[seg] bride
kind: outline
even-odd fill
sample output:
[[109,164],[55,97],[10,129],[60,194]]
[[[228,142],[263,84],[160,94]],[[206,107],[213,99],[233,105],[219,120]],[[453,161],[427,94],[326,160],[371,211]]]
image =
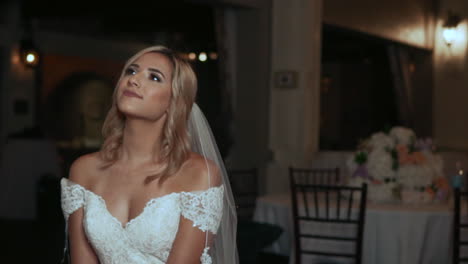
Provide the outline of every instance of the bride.
[[69,243],[69,254],[72,264],[109,263],[220,263],[224,264],[237,263],[235,206],[224,166],[220,157],[210,129],[201,111],[194,102],[197,88],[196,76],[188,62],[166,47],[154,46],[141,51],[128,60],[114,91],[113,103],[103,126],[104,143],[100,151],[80,157],[71,165],[69,178],[61,180],[62,208],[67,224],[66,231]]

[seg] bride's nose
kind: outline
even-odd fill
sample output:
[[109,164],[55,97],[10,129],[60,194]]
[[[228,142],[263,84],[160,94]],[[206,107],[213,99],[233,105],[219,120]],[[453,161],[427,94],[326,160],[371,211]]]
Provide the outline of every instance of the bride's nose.
[[128,80],[129,85],[132,86],[136,87],[140,87],[140,84],[138,79],[136,75],[132,75]]

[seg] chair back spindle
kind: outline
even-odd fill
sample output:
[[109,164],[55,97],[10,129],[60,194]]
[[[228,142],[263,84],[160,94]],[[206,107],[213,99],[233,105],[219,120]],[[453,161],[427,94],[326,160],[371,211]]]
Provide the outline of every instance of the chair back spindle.
[[[341,257],[354,259],[356,263],[360,263],[362,258],[362,246],[367,195],[367,185],[364,184],[360,187],[352,187],[339,185],[339,176],[327,174],[317,174],[309,169],[301,169],[289,167],[289,172],[293,214],[293,220],[296,263],[301,264],[302,259],[302,255],[316,255],[330,257]],[[303,248],[301,243],[303,239],[325,240],[329,241],[333,240],[351,242],[355,244],[354,253],[349,253],[322,251],[315,249]],[[354,225],[356,231],[354,236],[349,236],[333,234],[311,233],[304,227],[310,222],[338,224],[339,225]],[[338,172],[338,170],[332,170]]]

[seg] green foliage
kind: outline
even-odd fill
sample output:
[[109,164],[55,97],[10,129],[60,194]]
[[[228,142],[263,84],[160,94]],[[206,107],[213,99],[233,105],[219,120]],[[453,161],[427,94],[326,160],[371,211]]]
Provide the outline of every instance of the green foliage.
[[357,153],[356,153],[354,161],[358,164],[361,165],[367,162],[367,153],[362,151],[361,151]]

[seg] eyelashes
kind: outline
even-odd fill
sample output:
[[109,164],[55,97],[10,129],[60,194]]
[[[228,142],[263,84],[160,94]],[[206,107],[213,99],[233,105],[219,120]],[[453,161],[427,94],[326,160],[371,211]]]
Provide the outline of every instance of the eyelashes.
[[125,75],[132,75],[136,74],[136,71],[132,68],[130,67],[125,70]]
[[[161,82],[162,80],[162,78],[158,75],[154,73],[151,73],[148,77],[148,79],[152,81]],[[137,70],[131,67],[130,67],[125,70],[125,74],[126,76],[131,75],[135,75],[137,72]]]
[[161,78],[155,74],[150,74],[150,80],[154,81],[161,82]]

